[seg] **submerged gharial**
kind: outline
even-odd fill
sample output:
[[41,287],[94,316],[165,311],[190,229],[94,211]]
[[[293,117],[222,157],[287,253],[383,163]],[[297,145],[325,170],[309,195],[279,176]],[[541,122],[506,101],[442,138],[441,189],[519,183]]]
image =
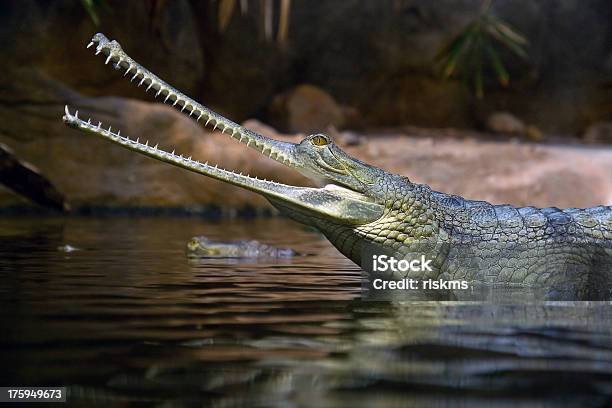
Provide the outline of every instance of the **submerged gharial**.
[[433,261],[431,270],[407,274],[410,278],[429,279],[465,280],[475,283],[517,286],[541,286],[549,289],[552,298],[587,299],[609,299],[612,279],[612,206],[600,206],[584,209],[535,208],[531,207],[516,208],[509,205],[495,205],[434,191],[429,186],[413,183],[407,178],[367,164],[348,155],[325,134],[310,135],[297,144],[275,140],[255,133],[217,114],[172,87],[129,57],[117,42],[97,33],[88,46],[92,46],[118,69],[122,69],[141,85],[189,115],[269,157],[313,179],[330,181],[324,188],[293,186],[236,173],[142,143],[78,118],[78,112],[72,115],[67,108],[63,120],[67,125],[95,135],[131,150],[191,171],[217,179],[260,194],[285,215],[320,230],[341,253],[363,267],[370,253],[382,250],[400,257],[417,251],[426,253]]
[[187,244],[187,252],[189,257],[214,258],[237,258],[258,259],[281,258],[290,258],[298,254],[290,248],[281,248],[268,245],[255,240],[241,240],[228,242],[226,241],[214,241],[205,236],[197,236],[190,239]]

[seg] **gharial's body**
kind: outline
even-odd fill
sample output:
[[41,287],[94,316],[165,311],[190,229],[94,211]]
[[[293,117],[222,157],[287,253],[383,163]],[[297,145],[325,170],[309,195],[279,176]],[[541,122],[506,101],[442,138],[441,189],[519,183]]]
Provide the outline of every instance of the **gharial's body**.
[[197,236],[190,239],[187,245],[187,252],[190,257],[210,258],[235,258],[258,259],[285,258],[290,258],[298,254],[290,248],[281,248],[268,245],[255,240],[217,241],[212,240],[205,236]]
[[479,283],[542,286],[549,288],[548,299],[609,299],[612,282],[612,206],[601,206],[585,209],[571,208],[567,209],[526,207],[516,208],[509,205],[493,205],[487,202],[470,200],[434,191],[430,187],[411,183],[402,176],[387,174],[376,184],[386,198],[384,215],[376,221],[354,227],[340,225],[330,226],[328,220],[319,220],[314,223],[340,251],[355,262],[363,266],[368,260],[367,254],[384,252],[400,257],[410,253],[429,253],[434,265],[431,272],[410,272],[405,276],[422,279],[466,280]]
[[283,213],[298,221],[318,228],[342,253],[355,262],[363,265],[362,257],[379,249],[398,256],[413,252],[424,252],[434,260],[432,271],[408,277],[421,278],[464,279],[474,282],[517,285],[539,285],[549,288],[554,297],[609,299],[612,282],[612,206],[601,206],[588,209],[520,208],[469,200],[433,191],[428,186],[411,183],[408,179],[369,165],[347,155],[324,135],[311,135],[298,144],[278,141],[256,134],[213,112],[176,90],[139,65],[126,55],[116,41],[110,41],[100,34],[96,34],[91,42],[119,68],[123,68],[142,84],[198,120],[203,119],[230,136],[272,158],[309,176],[328,180],[332,183],[322,188],[297,187],[237,174],[157,149],[83,121],[66,111],[64,121],[70,126],[95,134],[127,148],[152,157],[256,192],[264,196]]

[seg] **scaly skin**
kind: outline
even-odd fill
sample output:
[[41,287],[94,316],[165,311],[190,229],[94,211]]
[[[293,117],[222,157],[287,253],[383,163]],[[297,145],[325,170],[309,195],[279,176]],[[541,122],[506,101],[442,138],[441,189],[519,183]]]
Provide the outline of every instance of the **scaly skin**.
[[89,46],[96,45],[96,54],[102,53],[119,69],[124,69],[135,80],[183,111],[271,158],[308,176],[329,180],[331,184],[321,188],[291,186],[238,174],[189,159],[141,143],[83,121],[67,110],[63,120],[67,125],[96,135],[126,148],[171,164],[251,190],[264,196],[283,213],[300,222],[318,228],[340,252],[358,264],[363,264],[362,257],[381,251],[400,257],[412,252],[426,253],[434,262],[432,272],[409,275],[414,278],[466,279],[473,283],[541,286],[548,290],[551,298],[609,299],[612,279],[612,206],[601,206],[587,209],[521,208],[470,200],[433,191],[428,186],[411,183],[407,178],[387,172],[354,159],[340,149],[325,135],[311,135],[298,144],[277,141],[254,133],[213,112],[173,88],[127,56],[116,41],[110,41],[101,34],[96,34]]
[[204,236],[195,236],[187,244],[187,248],[189,256],[206,258],[287,258],[297,255],[294,251],[288,248],[279,248],[267,245],[254,240],[244,240],[228,242],[217,241],[213,241]]

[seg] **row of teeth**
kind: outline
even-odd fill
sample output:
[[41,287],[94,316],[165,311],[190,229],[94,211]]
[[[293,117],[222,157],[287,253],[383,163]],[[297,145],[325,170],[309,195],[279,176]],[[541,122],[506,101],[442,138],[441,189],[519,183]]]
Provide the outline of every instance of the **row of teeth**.
[[192,160],[191,155],[187,158],[182,155],[176,155],[174,150],[170,153],[158,148],[158,143],[154,146],[149,146],[148,139],[144,144],[139,142],[139,138],[133,140],[126,136],[121,136],[120,129],[115,134],[110,126],[106,129],[102,127],[101,121],[96,125],[92,124],[91,119],[84,121],[78,117],[78,109],[73,116],[69,111],[67,104],[65,107],[66,120],[71,123],[76,125],[81,128],[95,133],[122,145],[130,146],[136,150],[149,153],[159,158],[167,158],[191,168],[198,168],[207,171],[212,170],[223,173],[227,176],[246,177],[257,181],[275,185],[283,185],[274,181],[265,179],[260,179],[256,176],[252,177],[249,174],[245,175],[242,172],[238,173],[218,167],[218,165],[209,165],[208,162],[202,163],[196,160]]
[[[221,132],[229,135],[242,143],[244,138],[247,138],[246,146],[250,146],[254,141],[255,147],[259,147],[255,141],[247,136],[243,135],[238,129],[229,124],[225,124],[223,118],[213,118],[214,112],[207,112],[202,108],[195,107],[199,104],[185,95],[164,83],[157,76],[140,66],[121,50],[120,46],[115,40],[110,42],[106,39],[100,41],[96,48],[95,56],[108,49],[109,53],[104,63],[107,64],[115,59],[114,67],[118,69],[122,68],[121,64],[124,63],[128,66],[123,75],[126,76],[132,71],[136,71],[130,81],[132,82],[141,75],[142,77],[137,86],[139,87],[149,81],[147,88],[144,90],[147,92],[152,88],[157,91],[154,96],[156,98],[164,92],[168,93],[162,102],[166,103],[174,98],[173,107],[182,103],[181,112],[188,108],[186,113],[191,117],[192,115],[198,122],[202,117],[206,117],[205,128],[212,120],[214,132],[218,127]],[[289,163],[290,160],[277,152],[273,152],[269,147],[264,147],[261,151],[261,153],[273,159],[279,160],[284,163]],[[92,41],[86,46],[89,48],[96,44]]]
[[[189,116],[199,113],[196,118],[198,122],[205,114],[208,118],[205,127],[211,120],[216,122],[214,126],[218,126],[221,121],[214,118],[202,110],[195,107],[196,103],[186,96],[177,91],[163,85],[161,81],[153,74],[138,66],[131,58],[121,51],[116,51],[109,45],[113,43],[118,47],[116,40],[109,43],[101,40],[96,49],[95,55],[99,55],[103,50],[108,50],[109,54],[104,62],[107,64],[116,58],[117,62],[113,64],[116,69],[120,69],[122,63],[126,63],[128,67],[123,74],[127,76],[132,70],[136,70],[130,81],[132,82],[139,76],[143,77],[137,85],[139,88],[148,80],[149,84],[145,90],[147,92],[152,88],[158,90],[155,95],[156,98],[164,92],[168,92],[163,102],[166,103],[174,97],[173,107],[182,102],[181,112],[189,106],[192,108],[188,111]],[[221,132],[225,132],[227,128],[232,128],[225,124]],[[96,44],[92,41],[86,46],[89,48]],[[236,130],[232,129],[232,135]]]

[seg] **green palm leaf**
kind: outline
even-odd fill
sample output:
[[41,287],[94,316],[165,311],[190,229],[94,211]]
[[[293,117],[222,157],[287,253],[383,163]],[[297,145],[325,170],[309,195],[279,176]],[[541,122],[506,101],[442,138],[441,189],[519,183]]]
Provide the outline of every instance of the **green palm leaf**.
[[456,75],[461,76],[464,83],[469,77],[473,83],[475,93],[478,98],[484,97],[484,74],[486,66],[491,69],[499,83],[503,86],[507,86],[510,80],[510,76],[495,45],[502,46],[524,60],[528,59],[526,48],[528,41],[525,36],[505,22],[489,14],[490,2],[485,2],[486,7],[482,7],[481,12],[475,19],[467,24],[448,44],[441,48],[434,58],[435,64],[440,64],[442,77],[446,78]]

